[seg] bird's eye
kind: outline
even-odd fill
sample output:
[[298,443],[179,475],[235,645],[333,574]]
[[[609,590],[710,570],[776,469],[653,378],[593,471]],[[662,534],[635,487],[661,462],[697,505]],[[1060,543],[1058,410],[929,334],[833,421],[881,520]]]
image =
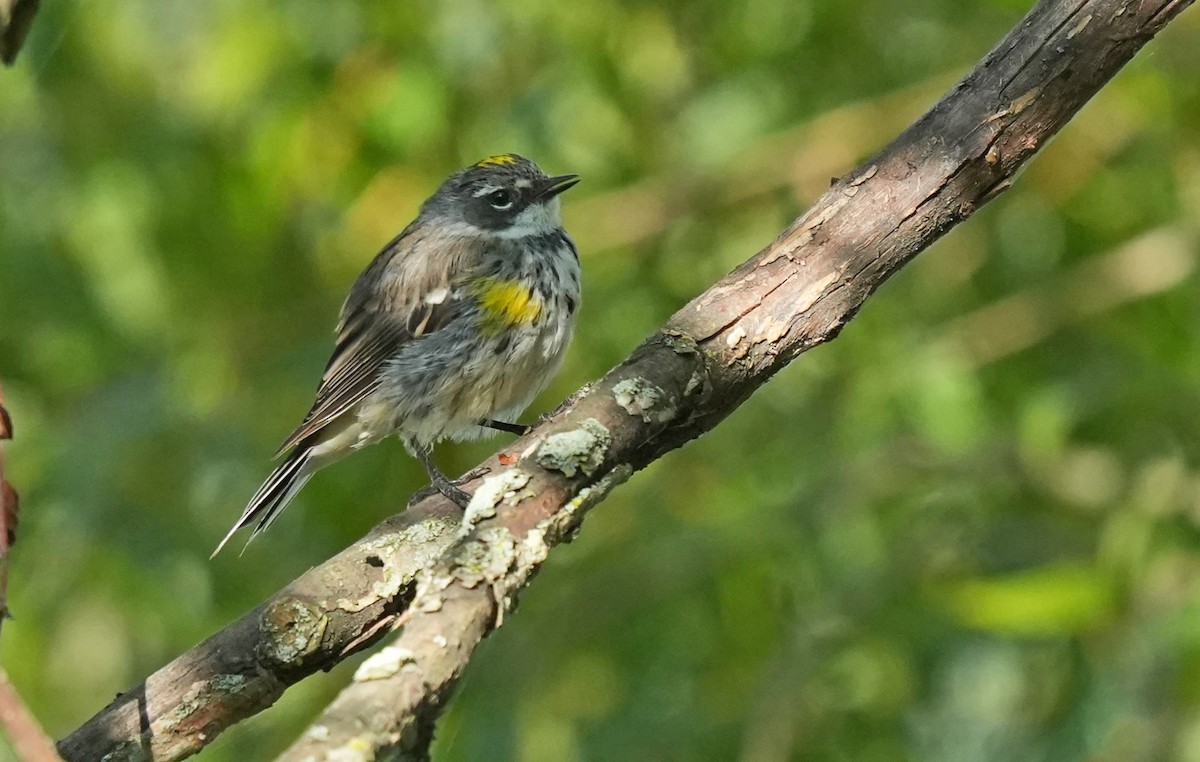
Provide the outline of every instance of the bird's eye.
[[513,196],[512,192],[506,189],[499,189],[488,194],[486,198],[491,206],[498,210],[505,210],[511,207],[513,203]]

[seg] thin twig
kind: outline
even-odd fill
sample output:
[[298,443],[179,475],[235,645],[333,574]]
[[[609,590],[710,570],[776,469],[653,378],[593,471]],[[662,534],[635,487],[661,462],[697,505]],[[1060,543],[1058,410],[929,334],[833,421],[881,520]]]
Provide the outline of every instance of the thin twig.
[[54,745],[25,705],[4,670],[0,667],[0,727],[9,741],[17,757],[20,762],[61,762],[61,758],[56,752]]
[[3,388],[0,386],[0,629],[5,621],[10,617],[7,596],[10,551],[15,539],[19,502],[18,494],[5,477],[4,468],[4,454],[2,442],[13,437],[13,428],[11,418],[4,404]]

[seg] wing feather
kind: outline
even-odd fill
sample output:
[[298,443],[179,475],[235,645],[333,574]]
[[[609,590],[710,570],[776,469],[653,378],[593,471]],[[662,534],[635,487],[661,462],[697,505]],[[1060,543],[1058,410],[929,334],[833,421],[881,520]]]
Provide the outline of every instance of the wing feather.
[[457,287],[468,274],[460,264],[465,247],[458,245],[444,247],[446,257],[434,268],[423,250],[429,242],[410,227],[385,247],[354,284],[342,308],[335,346],[317,391],[315,402],[303,421],[279,448],[277,457],[319,431],[377,389],[381,382],[381,371],[388,360],[395,357],[407,343],[441,329],[450,322],[463,306],[461,293]]
[[381,380],[379,372],[386,360],[394,356],[407,341],[411,339],[404,327],[393,322],[387,325],[374,326],[364,335],[348,343],[338,343],[319,388],[316,400],[304,420],[275,453],[277,457],[320,430],[377,389]]

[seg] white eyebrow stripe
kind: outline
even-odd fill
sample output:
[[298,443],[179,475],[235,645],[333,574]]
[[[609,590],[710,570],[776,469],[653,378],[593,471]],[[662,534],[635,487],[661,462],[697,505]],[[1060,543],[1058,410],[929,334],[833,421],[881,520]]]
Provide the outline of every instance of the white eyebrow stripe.
[[501,188],[490,184],[484,184],[471,195],[476,198],[480,198]]

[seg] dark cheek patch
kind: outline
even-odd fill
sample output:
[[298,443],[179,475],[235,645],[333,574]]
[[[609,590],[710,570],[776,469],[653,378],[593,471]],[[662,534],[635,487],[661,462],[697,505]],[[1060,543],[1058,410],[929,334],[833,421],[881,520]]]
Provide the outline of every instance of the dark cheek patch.
[[511,208],[502,212],[495,209],[484,199],[470,199],[467,203],[464,216],[470,224],[485,230],[501,230],[508,226],[511,219],[525,207],[516,204]]

